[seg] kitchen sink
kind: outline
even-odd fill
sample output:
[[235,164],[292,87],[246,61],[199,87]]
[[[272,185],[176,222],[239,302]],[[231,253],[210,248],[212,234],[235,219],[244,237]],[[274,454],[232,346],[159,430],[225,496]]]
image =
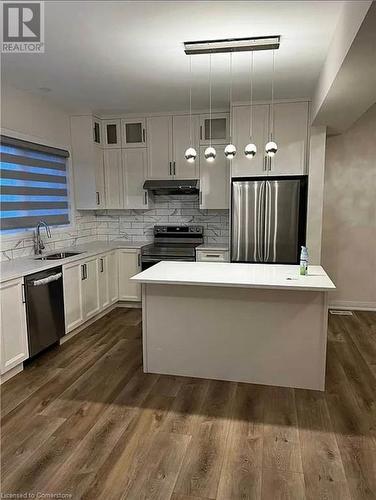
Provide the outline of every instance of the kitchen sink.
[[58,252],[60,253],[56,253],[39,257],[35,260],[58,260],[63,259],[77,255],[78,255],[82,252]]

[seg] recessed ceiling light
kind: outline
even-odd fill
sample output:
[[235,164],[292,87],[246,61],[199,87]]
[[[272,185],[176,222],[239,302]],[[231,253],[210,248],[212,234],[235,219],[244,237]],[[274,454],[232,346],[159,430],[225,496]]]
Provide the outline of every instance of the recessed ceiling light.
[[214,40],[196,41],[184,42],[185,52],[187,55],[192,54],[197,54],[220,53],[246,51],[265,50],[278,49],[280,44],[280,35],[273,35],[274,36],[226,39]]

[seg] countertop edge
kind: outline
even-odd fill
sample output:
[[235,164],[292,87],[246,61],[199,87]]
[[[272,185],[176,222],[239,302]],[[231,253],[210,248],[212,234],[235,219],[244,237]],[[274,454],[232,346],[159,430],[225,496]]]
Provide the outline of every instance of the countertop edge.
[[[49,261],[38,260],[36,256],[10,260],[11,261],[2,261],[1,266],[13,263],[22,265],[25,264],[30,263],[30,269],[17,270],[6,272],[4,277],[1,271],[0,279],[0,283],[4,283],[16,279],[22,278],[28,275],[50,269],[55,267],[64,266],[68,264],[72,264],[81,260],[103,254],[111,251],[124,249],[129,250],[139,250],[145,246],[149,245],[152,241],[142,242],[123,242],[120,241],[108,242],[95,241],[93,242],[81,245],[64,247],[53,251],[46,252],[47,255],[59,252],[80,252],[79,254],[68,258]],[[93,244],[99,248],[85,250],[84,247],[92,245]],[[32,265],[34,261],[36,263],[34,268]]]
[[194,286],[208,286],[213,287],[236,288],[251,288],[275,290],[309,291],[326,292],[336,290],[335,284],[331,287],[319,287],[290,285],[288,284],[284,285],[272,284],[244,283],[215,282],[196,282],[180,280],[179,281],[159,280],[152,280],[140,279],[136,277],[132,277],[131,280],[141,284],[175,285]]

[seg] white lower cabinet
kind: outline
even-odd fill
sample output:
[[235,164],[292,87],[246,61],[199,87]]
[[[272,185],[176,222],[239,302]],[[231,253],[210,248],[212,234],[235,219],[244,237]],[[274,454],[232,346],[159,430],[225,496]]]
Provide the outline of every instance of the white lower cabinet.
[[99,266],[98,275],[99,297],[99,303],[100,309],[104,309],[109,306],[110,302],[109,284],[108,265],[109,260],[107,255],[103,255],[98,258],[98,268]]
[[65,321],[66,333],[70,332],[83,323],[84,319],[82,293],[82,282],[84,274],[84,266],[82,262],[69,264],[63,266],[64,301],[65,315]]
[[130,301],[141,301],[141,286],[138,284],[130,281],[130,278],[141,271],[141,254],[140,250],[126,249],[118,250],[119,278],[119,300]]
[[118,274],[117,255],[116,251],[98,257],[99,277],[99,298],[100,308],[101,310],[118,301]]
[[107,255],[107,266],[109,286],[109,296],[110,304],[116,303],[119,299],[119,291],[118,268],[118,254],[116,250],[114,250]]
[[97,257],[94,257],[85,261],[84,266],[84,274],[82,282],[82,291],[83,305],[84,321],[89,319],[100,311],[99,286],[99,263]]
[[25,305],[23,301],[23,295],[22,291],[23,283],[23,278],[12,280],[0,284],[1,320],[1,372],[2,374],[17,366],[28,358],[28,346]]
[[211,250],[196,250],[196,261],[199,262],[229,262],[229,251],[227,250],[220,250],[215,249]]

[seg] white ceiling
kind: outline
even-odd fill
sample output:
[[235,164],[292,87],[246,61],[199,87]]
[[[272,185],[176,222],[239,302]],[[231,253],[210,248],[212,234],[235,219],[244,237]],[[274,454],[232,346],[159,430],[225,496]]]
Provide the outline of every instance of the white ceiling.
[[[337,1],[295,1],[275,2],[233,1],[221,2],[211,1],[117,2],[105,1],[97,2],[81,1],[69,2],[45,1],[45,54],[2,54],[2,79],[4,83],[33,92],[42,93],[49,89],[48,96],[72,110],[143,112],[187,110],[188,101],[188,57],[184,54],[182,41],[268,35],[281,35],[281,47],[276,53],[275,97],[281,98],[311,97],[329,46],[343,2]],[[228,106],[229,54],[212,55],[213,79],[213,107]],[[208,106],[208,55],[192,56],[193,76],[193,107],[199,109]],[[255,57],[255,99],[269,99],[270,95],[271,52],[256,52]],[[249,93],[249,53],[239,53],[233,55],[234,81],[233,100],[247,100]]]

